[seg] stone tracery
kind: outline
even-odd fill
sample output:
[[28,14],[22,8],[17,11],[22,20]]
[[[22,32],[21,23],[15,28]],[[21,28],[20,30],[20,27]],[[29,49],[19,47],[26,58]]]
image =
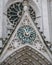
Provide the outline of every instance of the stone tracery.
[[19,2],[17,2],[11,5],[10,6],[7,11],[7,16],[9,19],[11,23],[16,23],[16,22],[20,23],[18,21],[22,15],[23,9],[23,4]]
[[[42,42],[40,40],[38,35],[35,35],[35,37],[33,35],[34,39],[33,39],[33,43],[29,45],[34,45],[34,47],[42,52],[43,49],[43,52],[46,52],[46,50],[44,49],[44,45],[42,45]],[[9,49],[6,49],[10,51],[11,49],[10,48],[12,48],[12,50],[16,49],[16,47],[19,47],[21,43],[23,45],[22,43],[16,36],[16,39],[15,38],[12,40],[11,45],[9,45],[9,47],[8,47]],[[19,13],[16,14],[12,10],[13,14],[12,13],[9,13],[11,17],[12,16],[10,20],[10,17],[8,16],[8,12],[7,15],[10,21],[12,24],[15,23],[14,20],[11,20],[11,19],[15,19],[16,17],[15,17],[16,15],[20,17],[22,16],[22,12],[24,12],[24,11],[19,11]],[[33,9],[31,6],[29,6],[29,13],[33,21],[35,21],[36,18],[36,15]],[[28,63],[30,63],[30,65],[34,65],[33,62],[30,63],[31,60],[31,56],[29,61],[29,58],[27,58],[27,60],[24,59],[21,63],[18,64],[21,65],[22,62],[22,65],[28,64]],[[26,22],[23,23],[24,25],[30,25],[31,26],[29,22],[28,19],[27,19],[27,23]],[[28,33],[25,34],[25,37],[27,37],[28,38],[29,37],[29,34]],[[17,44],[19,44],[16,46],[16,45],[14,45],[16,41]],[[25,41],[29,43],[29,41],[26,40],[24,41],[24,40],[23,41],[25,42]],[[14,18],[13,18],[13,14],[15,14],[14,16]],[[16,21],[17,23],[19,23],[19,21],[17,22],[17,20]],[[31,33],[32,31],[34,32],[32,28]],[[37,61],[39,60],[36,57]],[[41,61],[38,62],[41,64]],[[23,10],[23,7],[22,7],[22,10]],[[19,16],[20,13],[21,16]],[[39,45],[39,47],[36,46]],[[22,54],[25,54],[25,53],[22,53]],[[29,55],[32,55],[29,53]],[[36,40],[34,41],[34,39]],[[20,41],[20,43],[18,43]],[[4,61],[4,63],[6,62]],[[14,65],[15,62],[13,64]],[[8,63],[10,65],[10,63]],[[50,64],[49,62],[48,64]],[[36,36],[36,39],[35,39]],[[25,52],[26,50],[24,51]],[[27,55],[28,55],[28,52]],[[14,6],[12,5],[14,7]],[[32,40],[30,42],[31,42]],[[15,59],[16,60],[16,58]],[[32,59],[32,60],[34,60]],[[6,65],[8,65],[6,64]],[[18,6],[18,5],[17,5]],[[10,10],[10,9],[9,9]],[[27,18],[28,18],[28,17]],[[20,18],[19,18],[20,19]],[[22,26],[23,26],[23,25]],[[26,26],[27,27],[27,26]],[[25,27],[24,28],[25,28]],[[23,28],[22,28],[23,29]],[[19,31],[19,30],[18,30]],[[20,33],[21,33],[21,32]],[[22,39],[22,38],[21,38]],[[30,39],[29,39],[30,40]],[[21,55],[20,55],[21,56]],[[28,56],[29,57],[29,56]],[[25,61],[24,60],[25,60]],[[16,61],[17,62],[17,61]],[[19,62],[20,62],[20,61]],[[28,62],[27,61],[28,61]],[[38,64],[38,63],[37,63]]]
[[17,33],[17,36],[25,43],[30,43],[35,40],[36,36],[36,33],[32,27],[25,25],[27,26],[20,27]]

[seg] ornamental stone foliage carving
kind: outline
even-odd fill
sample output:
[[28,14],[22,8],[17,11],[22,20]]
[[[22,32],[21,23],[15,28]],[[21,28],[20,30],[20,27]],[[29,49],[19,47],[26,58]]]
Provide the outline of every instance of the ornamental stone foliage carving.
[[46,53],[47,55],[47,52],[45,46],[43,45],[41,40],[38,34],[37,33],[37,32],[33,26],[33,25],[30,20],[29,20],[27,15],[25,15],[23,20],[21,21],[20,26],[19,26],[13,39],[8,48],[8,50],[13,50],[17,48],[20,48],[22,46],[26,45],[26,44],[31,46],[35,48],[45,54]]
[[46,45],[46,42],[44,38],[45,38],[44,33],[43,36],[41,31],[40,33],[40,27],[38,27],[38,23],[36,22],[36,18],[39,18],[37,17],[36,17],[36,13],[31,4],[29,4],[29,0],[23,0],[23,2],[14,2],[9,6],[7,10],[7,14],[4,15],[7,15],[7,34],[6,38],[3,39],[3,43],[4,43],[3,47],[5,47],[6,44],[6,47],[4,51],[3,55],[5,55],[4,59],[2,59],[3,64],[2,62],[1,65],[51,65],[51,63],[47,60],[51,60],[49,58],[49,53],[51,58],[51,54],[48,52],[50,52]]
[[[6,45],[9,39],[9,40],[16,27],[19,24],[22,18],[22,17],[27,9],[28,9],[28,12],[34,22],[36,18],[36,15],[35,12],[32,7],[30,6],[30,4],[27,4],[27,2],[14,2],[14,3],[10,4],[10,6],[8,7],[8,9],[7,9],[7,15],[6,12],[4,14],[7,18],[6,18],[6,23],[7,23],[6,30],[7,31],[6,37],[5,38],[3,38],[3,47],[5,47],[6,44]],[[26,10],[24,8],[26,8],[26,5],[28,7]],[[24,20],[24,23],[22,25],[25,23],[26,24],[25,22],[26,20]],[[28,5],[28,6],[27,5]],[[27,17],[28,18],[28,17]]]

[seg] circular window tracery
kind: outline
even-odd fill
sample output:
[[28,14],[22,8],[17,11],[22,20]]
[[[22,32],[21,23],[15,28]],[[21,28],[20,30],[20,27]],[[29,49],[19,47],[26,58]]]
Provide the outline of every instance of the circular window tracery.
[[18,22],[19,24],[18,20],[21,18],[23,10],[23,4],[21,2],[17,2],[15,3],[10,5],[10,6],[7,11],[7,16],[9,19],[11,23],[13,23]]
[[17,34],[18,38],[24,42],[25,43],[30,43],[35,40],[36,36],[36,34],[35,30],[31,27],[27,25],[25,26],[23,26],[18,29]]
[[[17,23],[15,22],[19,23],[18,19],[19,21],[22,16],[22,14],[24,11],[23,12],[24,7],[23,2],[17,2],[15,3],[10,5],[10,6],[7,10],[7,17],[8,17],[10,22],[13,23]],[[33,21],[35,21],[36,17],[35,11],[33,9],[30,5],[28,6],[30,15]]]

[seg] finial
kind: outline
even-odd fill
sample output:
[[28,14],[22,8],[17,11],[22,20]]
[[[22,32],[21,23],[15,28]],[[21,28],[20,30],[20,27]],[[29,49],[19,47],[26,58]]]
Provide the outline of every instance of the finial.
[[28,0],[23,0],[24,10],[24,11],[28,11]]

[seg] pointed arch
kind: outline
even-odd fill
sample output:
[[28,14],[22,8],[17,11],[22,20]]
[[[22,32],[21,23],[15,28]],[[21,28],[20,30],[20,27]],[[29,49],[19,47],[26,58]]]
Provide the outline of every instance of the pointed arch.
[[15,65],[13,64],[20,65],[51,65],[51,64],[44,56],[34,49],[29,46],[25,46],[23,47],[11,54],[8,58],[3,61],[1,65],[4,65],[2,64],[7,65]]
[[[5,32],[8,32],[9,29],[5,27],[9,26],[7,24],[9,23],[6,23],[10,21],[6,18],[8,17],[5,17],[7,16],[7,12],[8,7],[13,3],[18,2],[24,1],[22,0],[14,0],[16,1],[12,0],[8,0],[7,3],[2,7],[4,8],[3,11],[5,16],[3,18],[4,25],[5,24],[3,28],[4,32],[3,36],[4,34],[4,43],[8,38],[8,34],[9,36],[9,38],[12,32],[11,31],[9,34]],[[39,11],[39,8],[36,2],[31,0],[28,0],[30,7],[31,5],[33,9],[34,9],[37,16],[40,15],[37,13],[41,13]],[[12,26],[10,24],[10,22],[9,24],[12,28],[12,31],[13,31],[14,28],[13,27],[16,27],[14,25]],[[12,16],[12,18],[13,18],[13,17]]]
[[[41,14],[39,14],[39,9],[38,7],[34,1],[30,0],[29,4],[30,4],[36,13],[37,16]],[[27,57],[29,57],[29,58],[27,58],[27,61],[26,60],[24,61],[24,59],[21,61],[23,64],[24,62],[28,64],[30,63],[31,59],[32,56],[29,55],[25,52],[26,50],[24,50],[24,54],[26,53],[26,55],[28,55]],[[44,64],[41,61],[43,61],[44,62],[44,60],[41,59],[41,60],[36,60],[35,64],[36,63],[36,65],[38,65],[39,64],[40,65],[40,64]],[[7,10],[8,6],[12,3],[10,3],[6,5],[7,7],[6,7]],[[5,63],[7,65],[9,64],[10,65],[10,62],[9,63],[6,62],[6,63],[5,63],[5,61],[3,63]],[[32,64],[32,65],[34,65],[33,60],[30,65]],[[45,61],[45,65],[47,63],[47,61]],[[22,57],[24,57],[26,59],[25,57],[26,57],[26,56],[24,57],[24,55]],[[10,58],[10,56],[8,58],[12,59],[12,58]],[[15,28],[13,32],[15,31]],[[15,60],[13,64],[15,63]],[[32,58],[32,60],[34,59]],[[49,62],[48,64],[50,64]],[[31,55],[31,52],[30,52]],[[10,61],[10,60],[7,60]],[[16,2],[17,0],[15,2]],[[27,49],[27,50],[29,50]],[[37,55],[39,57],[38,55]],[[21,57],[20,58],[21,59]],[[30,59],[30,61],[29,60]],[[16,61],[16,62],[18,62]],[[39,61],[37,62],[37,61]],[[13,3],[13,2],[12,2]],[[12,33],[13,34],[13,33]],[[9,38],[10,39],[10,38]],[[8,42],[7,43],[8,43]],[[7,48],[7,47],[6,48]],[[26,48],[26,47],[25,47]],[[4,49],[5,50],[5,49]],[[29,51],[28,51],[29,52]],[[15,52],[14,52],[15,53]],[[34,54],[33,54],[34,55]],[[41,54],[40,54],[41,55]],[[42,56],[43,57],[43,56]],[[34,60],[35,61],[35,60]],[[25,61],[26,61],[26,62]],[[28,61],[28,62],[27,62]],[[20,65],[21,65],[21,64]]]

